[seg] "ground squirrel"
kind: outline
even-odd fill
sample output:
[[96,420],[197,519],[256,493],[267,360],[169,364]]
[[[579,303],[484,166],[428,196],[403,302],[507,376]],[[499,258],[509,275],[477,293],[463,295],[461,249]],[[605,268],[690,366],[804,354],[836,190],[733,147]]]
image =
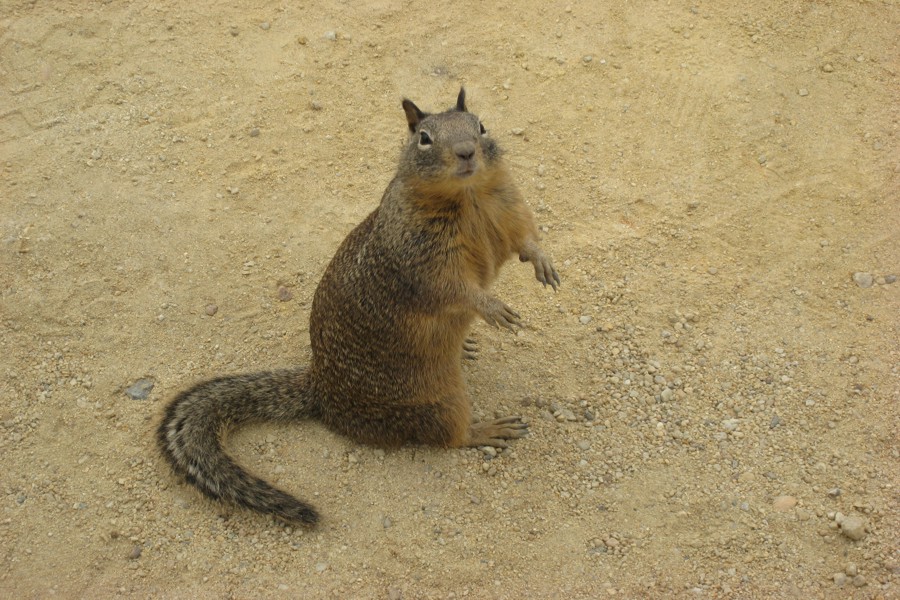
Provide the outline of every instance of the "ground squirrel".
[[208,380],[180,394],[167,406],[157,432],[158,445],[174,470],[210,498],[226,501],[291,522],[314,524],[319,518],[314,508],[245,471],[224,452],[221,441],[226,431],[247,422],[319,420],[332,430],[363,443],[385,447],[419,443],[446,447],[506,446],[505,440],[522,437],[528,429],[518,416],[474,423],[461,369],[461,357],[474,350],[465,336],[476,314],[492,325],[515,329],[520,315],[487,291],[501,267],[514,253],[533,264],[538,281],[555,289],[561,281],[550,259],[540,250],[535,222],[504,165],[497,144],[488,135],[479,118],[465,109],[465,89],[461,89],[454,107],[439,114],[425,114],[410,100],[402,101],[410,133],[396,172],[376,209],[346,237],[329,264],[315,292],[310,319],[311,365],[296,368]]

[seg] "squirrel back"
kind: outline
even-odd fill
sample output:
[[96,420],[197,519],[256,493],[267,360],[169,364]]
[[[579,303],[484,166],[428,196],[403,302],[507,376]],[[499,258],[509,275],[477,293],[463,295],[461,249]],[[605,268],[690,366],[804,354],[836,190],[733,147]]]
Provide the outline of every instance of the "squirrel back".
[[313,523],[318,518],[313,508],[240,469],[221,449],[222,432],[250,420],[316,418],[333,430],[360,442],[380,446],[426,444],[449,447],[471,445],[506,445],[505,440],[523,436],[527,428],[516,416],[473,425],[460,362],[468,329],[476,316],[511,329],[520,324],[518,314],[487,292],[502,264],[514,255],[533,263],[537,279],[556,288],[560,280],[550,260],[539,250],[534,220],[504,166],[500,150],[477,117],[465,109],[465,91],[461,90],[455,107],[431,116],[406,99],[403,103],[410,134],[397,169],[378,206],[341,244],[316,289],[310,317],[311,362],[308,368],[218,379],[198,385],[173,399],[158,430],[159,445],[172,467],[208,496],[226,500],[287,520]]

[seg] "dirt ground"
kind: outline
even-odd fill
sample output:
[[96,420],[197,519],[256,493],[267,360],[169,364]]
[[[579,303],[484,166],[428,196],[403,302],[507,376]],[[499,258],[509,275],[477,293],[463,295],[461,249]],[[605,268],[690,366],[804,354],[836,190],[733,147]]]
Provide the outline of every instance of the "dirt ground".
[[[436,4],[382,0],[359,2],[0,1],[0,597],[309,598],[900,598],[900,470],[898,464],[900,202],[898,3],[778,0],[758,2],[459,2]],[[247,428],[229,439],[229,449],[246,467],[315,504],[325,521],[311,532],[210,503],[171,476],[156,451],[152,433],[166,399],[200,378],[301,364],[310,356],[307,324],[314,287],[340,240],[374,207],[392,174],[405,136],[402,96],[432,110],[451,105],[463,83],[471,106],[503,146],[564,280],[559,294],[540,288],[530,267],[510,262],[494,291],[528,322],[518,335],[475,324],[482,357],[465,369],[478,415],[521,413],[533,432],[504,452],[410,448],[386,452],[357,446],[312,423]],[[154,384],[146,400],[125,391],[142,378]]]

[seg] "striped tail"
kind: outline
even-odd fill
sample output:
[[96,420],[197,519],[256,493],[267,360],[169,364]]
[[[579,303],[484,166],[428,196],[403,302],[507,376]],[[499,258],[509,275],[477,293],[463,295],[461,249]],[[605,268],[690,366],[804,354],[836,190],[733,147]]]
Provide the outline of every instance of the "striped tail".
[[203,382],[180,394],[168,405],[157,431],[158,445],[175,472],[211,499],[228,502],[293,523],[315,524],[320,517],[313,507],[244,470],[223,450],[222,441],[227,431],[246,423],[264,421],[291,422],[314,416],[311,385],[307,367],[295,369],[219,378]]

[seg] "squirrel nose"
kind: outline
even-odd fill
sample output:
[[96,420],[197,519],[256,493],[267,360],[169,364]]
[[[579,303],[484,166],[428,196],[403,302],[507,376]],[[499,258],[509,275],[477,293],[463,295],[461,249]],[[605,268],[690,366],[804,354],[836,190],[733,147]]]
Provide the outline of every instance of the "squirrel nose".
[[460,142],[453,145],[453,150],[457,157],[463,160],[471,160],[474,156],[476,147],[474,142],[468,141],[464,142]]

